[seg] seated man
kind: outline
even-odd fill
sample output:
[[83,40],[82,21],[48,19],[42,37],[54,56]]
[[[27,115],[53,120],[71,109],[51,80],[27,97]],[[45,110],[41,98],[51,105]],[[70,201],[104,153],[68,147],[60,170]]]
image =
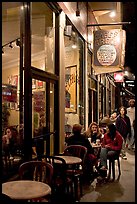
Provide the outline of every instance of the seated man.
[[95,155],[94,156],[94,151],[88,139],[89,138],[87,138],[81,133],[82,127],[83,126],[79,124],[75,124],[72,129],[73,135],[68,138],[67,141],[67,146],[72,145],[81,145],[86,147],[87,149],[87,155],[85,161],[85,169],[86,173],[85,173],[88,178],[89,175],[89,179],[93,174],[93,167],[95,164],[97,159]]

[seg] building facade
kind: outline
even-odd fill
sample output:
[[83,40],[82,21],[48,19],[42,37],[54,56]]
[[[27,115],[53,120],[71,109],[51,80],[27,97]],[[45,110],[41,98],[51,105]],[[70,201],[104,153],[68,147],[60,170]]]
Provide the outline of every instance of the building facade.
[[[87,28],[88,23],[96,24],[97,22],[89,6],[86,2],[70,2],[2,2],[2,92],[2,104],[6,106],[10,113],[8,120],[8,125],[16,127],[23,142],[24,148],[24,159],[29,161],[32,157],[32,149],[33,141],[37,137],[44,135],[44,139],[42,145],[42,151],[48,154],[57,154],[63,151],[65,138],[66,124],[72,127],[74,123],[79,123],[83,125],[84,131],[92,121],[99,122],[99,113],[106,114],[110,114],[115,108],[115,87],[106,73],[96,75],[92,66],[93,62],[93,31],[98,30],[99,26]],[[78,5],[80,10],[80,17],[75,15]]]

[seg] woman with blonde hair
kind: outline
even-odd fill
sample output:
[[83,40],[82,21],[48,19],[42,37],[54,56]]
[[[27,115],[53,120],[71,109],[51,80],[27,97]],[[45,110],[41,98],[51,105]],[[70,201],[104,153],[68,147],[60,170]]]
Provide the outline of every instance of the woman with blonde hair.
[[91,138],[91,143],[96,143],[96,140],[99,139],[101,140],[102,135],[100,131],[99,126],[96,122],[92,122],[89,126],[87,130],[83,133],[85,136],[85,137],[90,138]]

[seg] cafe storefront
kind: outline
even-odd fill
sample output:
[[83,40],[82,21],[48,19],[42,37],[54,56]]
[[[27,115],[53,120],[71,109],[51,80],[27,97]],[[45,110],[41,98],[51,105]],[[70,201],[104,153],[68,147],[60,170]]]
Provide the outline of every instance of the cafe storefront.
[[[30,147],[32,146],[32,139],[34,139],[38,136],[47,135],[41,151],[51,154],[57,153],[63,149],[65,133],[65,120],[69,123],[71,122],[71,126],[75,123],[81,123],[85,129],[87,125],[85,98],[87,93],[83,90],[86,90],[86,81],[85,77],[86,69],[85,52],[86,48],[85,39],[83,38],[84,34],[80,32],[81,26],[75,24],[67,12],[65,12],[61,3],[39,2],[2,2],[2,9],[2,82],[3,86],[2,95],[2,104],[6,107],[9,112],[8,120],[6,125],[3,124],[3,134],[6,126],[14,126],[18,131],[22,138],[25,151],[24,152],[25,161],[31,159],[32,155],[32,151]],[[71,28],[71,35],[67,34],[66,29],[69,25]],[[8,88],[4,92],[4,84]],[[83,3],[84,7],[84,12],[86,10],[85,3]],[[74,4],[77,2],[72,2],[70,3]],[[84,19],[86,19],[86,11]],[[8,32],[12,30],[14,32]]]

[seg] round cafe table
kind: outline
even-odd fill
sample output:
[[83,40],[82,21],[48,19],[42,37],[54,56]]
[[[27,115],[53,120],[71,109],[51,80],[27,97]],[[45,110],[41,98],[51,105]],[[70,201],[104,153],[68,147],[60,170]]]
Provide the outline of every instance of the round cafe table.
[[7,195],[13,199],[18,200],[30,200],[35,198],[39,198],[47,195],[51,193],[51,189],[49,185],[45,183],[36,181],[28,180],[17,180],[19,181],[14,181],[6,182],[2,184],[2,193],[6,194]]
[[[82,159],[78,157],[73,156],[59,155],[58,156],[58,157],[62,158],[67,162],[65,163],[69,165],[76,164],[80,164],[82,161]],[[60,162],[58,161],[57,161],[58,163]]]

